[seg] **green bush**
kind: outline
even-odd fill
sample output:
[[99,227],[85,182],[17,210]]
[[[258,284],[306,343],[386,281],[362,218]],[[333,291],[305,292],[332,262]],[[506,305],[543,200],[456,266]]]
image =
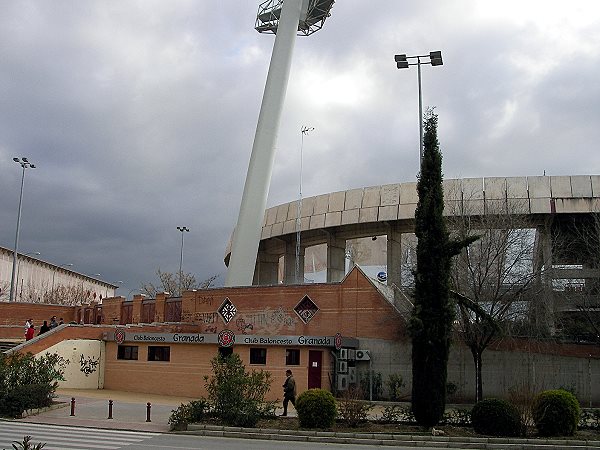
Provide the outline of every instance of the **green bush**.
[[402,390],[405,385],[402,375],[398,374],[390,374],[386,383],[389,391],[390,396],[390,400],[395,402],[400,401],[403,395]]
[[534,401],[533,414],[534,421],[539,434],[543,436],[570,436],[575,433],[581,413],[579,402],[573,394],[564,390],[558,389],[545,391],[537,395]]
[[331,428],[334,424],[337,413],[336,401],[331,393],[322,389],[309,389],[298,396],[295,407],[298,414],[300,426],[304,428]]
[[519,413],[515,406],[504,400],[493,398],[489,398],[478,402],[473,408],[471,412],[471,420],[475,431],[480,434],[496,436],[520,436],[524,434],[524,426]]
[[187,428],[187,424],[200,422],[205,418],[209,411],[210,407],[209,403],[204,398],[199,400],[195,400],[185,404],[183,403],[177,408],[171,412],[168,422],[170,426],[171,430],[182,430]]
[[211,360],[213,373],[212,377],[205,376],[205,386],[208,393],[208,399],[212,407],[212,412],[227,425],[249,427],[254,427],[260,418],[268,412],[274,410],[273,405],[265,401],[265,395],[270,390],[271,382],[271,374],[264,370],[247,372],[238,354],[234,353],[226,357],[219,355]]
[[46,354],[40,357],[35,357],[31,354],[11,353],[7,355],[0,353],[0,416],[17,417],[21,416],[24,411],[49,406],[52,401],[59,380],[64,380],[63,376],[65,364],[64,360],[56,354]]

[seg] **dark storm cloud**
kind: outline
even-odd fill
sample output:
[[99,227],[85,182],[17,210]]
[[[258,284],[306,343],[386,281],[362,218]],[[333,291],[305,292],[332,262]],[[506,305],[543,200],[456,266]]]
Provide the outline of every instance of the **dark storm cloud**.
[[[229,235],[235,224],[274,38],[252,30],[258,2],[188,1],[30,1],[0,0],[0,206],[0,246],[13,247],[20,172],[12,156],[28,156],[40,167],[26,174],[20,250],[42,252],[41,258],[58,264],[73,263],[80,273],[100,273],[106,281],[124,280],[121,295],[154,278],[155,269],[178,270],[181,236],[175,227],[186,224],[184,269],[201,279],[225,271],[222,259]],[[416,69],[397,71],[392,55],[443,50],[444,67],[423,67],[423,104],[437,106],[445,176],[503,176],[599,172],[600,160],[589,143],[598,142],[600,43],[597,6],[574,1],[567,11],[547,2],[479,2],[462,0],[413,2],[344,0],[337,2],[322,32],[297,41],[278,142],[269,206],[298,198],[300,126],[316,127],[304,142],[303,192],[307,195],[416,179],[418,155],[417,90]]]

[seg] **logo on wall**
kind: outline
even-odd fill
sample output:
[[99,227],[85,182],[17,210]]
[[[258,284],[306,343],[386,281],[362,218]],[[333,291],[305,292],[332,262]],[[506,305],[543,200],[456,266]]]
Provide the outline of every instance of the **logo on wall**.
[[335,337],[334,338],[335,349],[339,351],[342,347],[342,337],[341,333],[336,333]]
[[123,343],[125,340],[125,331],[122,329],[119,328],[115,330],[114,335],[115,342],[119,345]]
[[218,335],[218,342],[219,346],[224,347],[230,347],[234,345],[235,341],[235,334],[230,330],[222,330]]
[[226,298],[221,306],[218,310],[218,312],[222,319],[227,324],[234,318],[237,313],[237,309],[233,303],[231,302],[229,298]]

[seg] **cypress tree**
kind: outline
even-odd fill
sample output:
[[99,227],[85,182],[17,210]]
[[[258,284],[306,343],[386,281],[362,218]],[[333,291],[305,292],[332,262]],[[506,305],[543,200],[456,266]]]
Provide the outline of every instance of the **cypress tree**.
[[417,239],[417,267],[415,273],[415,290],[414,307],[410,323],[410,329],[412,340],[412,410],[418,423],[426,428],[438,424],[445,410],[446,396],[447,366],[454,312],[454,305],[450,298],[449,285],[451,259],[467,242],[458,243],[450,241],[443,214],[442,158],[437,137],[438,116],[431,110],[425,116],[424,152],[417,187],[419,199],[415,215],[415,232]]

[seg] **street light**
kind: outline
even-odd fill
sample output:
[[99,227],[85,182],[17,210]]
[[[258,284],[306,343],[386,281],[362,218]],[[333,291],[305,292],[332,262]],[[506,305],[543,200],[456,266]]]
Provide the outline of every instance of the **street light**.
[[[430,64],[433,66],[438,66],[443,65],[441,51],[433,51],[426,55],[408,56],[405,54],[395,55],[395,59],[398,69],[403,69],[408,68],[413,65],[417,65],[418,69],[418,83],[419,105],[419,116],[420,142],[419,164],[421,164],[423,156],[423,122],[422,101],[421,78],[421,64]],[[422,61],[421,58],[429,58],[429,61]],[[409,59],[413,60],[416,59],[415,63],[409,63]]]
[[[21,261],[20,259],[18,260],[16,277],[17,283],[16,290],[18,293],[18,287],[20,272],[20,265]],[[42,254],[39,252],[29,252],[31,253],[26,253],[21,255],[21,256],[27,256],[34,255],[38,256]],[[24,286],[21,286],[21,293],[22,291],[22,287]]]
[[184,232],[188,232],[190,231],[188,227],[183,226],[181,227],[177,226],[177,231],[178,229],[181,233],[181,249],[180,256],[179,277],[179,296],[181,296],[182,280],[182,266],[183,259],[184,237]]
[[[113,285],[118,284],[123,284],[123,281],[119,280],[112,283]],[[106,287],[105,294],[105,298],[107,297],[108,293],[108,284]],[[115,286],[114,292],[115,291],[119,288],[119,286]],[[115,293],[116,295],[116,292]]]
[[63,264],[61,265],[55,266],[53,274],[52,285],[52,290],[54,296],[55,279],[56,271],[60,268],[71,267],[75,264],[69,263],[65,264]]
[[13,254],[13,263],[11,279],[9,302],[14,301],[15,291],[15,285],[14,283],[16,274],[17,264],[18,241],[19,235],[22,204],[25,169],[31,168],[32,169],[36,168],[35,164],[30,163],[27,158],[23,157],[20,159],[16,157],[12,160],[21,165],[22,169],[22,176],[20,192],[18,212],[16,230],[14,251]]

